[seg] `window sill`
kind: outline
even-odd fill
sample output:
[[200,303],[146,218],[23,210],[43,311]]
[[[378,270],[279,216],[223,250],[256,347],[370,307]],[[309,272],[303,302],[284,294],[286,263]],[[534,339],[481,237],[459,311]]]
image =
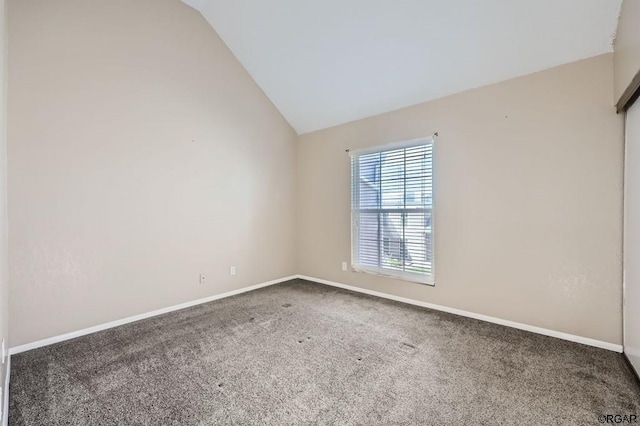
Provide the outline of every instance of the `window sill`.
[[372,275],[404,281],[435,287],[435,281],[433,276],[422,276],[417,274],[405,273],[401,273],[385,272],[375,269],[370,269],[359,266],[351,265],[352,272],[357,272],[364,273]]

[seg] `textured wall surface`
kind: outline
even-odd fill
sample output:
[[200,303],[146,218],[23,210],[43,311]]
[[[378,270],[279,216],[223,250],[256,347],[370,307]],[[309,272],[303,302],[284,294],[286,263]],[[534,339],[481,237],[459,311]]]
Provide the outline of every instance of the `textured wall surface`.
[[[177,0],[96,1],[72,0],[14,0],[9,2],[9,33],[11,45],[9,61],[9,212],[11,217],[10,256],[12,337],[14,346],[117,319],[295,274],[294,201],[295,133],[198,12]],[[237,276],[230,277],[229,266],[237,266]],[[198,282],[200,272],[207,276],[205,285]]]
[[[612,107],[613,54],[606,54],[445,98],[301,136],[298,157],[298,269],[301,274],[348,284],[613,343],[622,343],[621,290],[623,120]],[[350,161],[344,150],[375,146],[430,135],[437,131],[440,135],[435,142],[435,288],[361,273],[341,271],[341,262],[350,260]]]

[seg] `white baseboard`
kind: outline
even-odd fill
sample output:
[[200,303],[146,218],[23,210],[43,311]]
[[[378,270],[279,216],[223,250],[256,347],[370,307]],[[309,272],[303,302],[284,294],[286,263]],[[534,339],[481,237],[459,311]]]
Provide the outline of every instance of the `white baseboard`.
[[[566,333],[493,317],[435,304],[415,300],[331,281],[303,275],[290,276],[216,295],[160,309],[64,334],[18,346],[9,349],[9,360],[11,354],[16,354],[67,340],[126,324],[148,318],[197,305],[247,292],[297,278],[303,279],[387,299],[476,319],[539,334],[622,353],[623,349],[622,345],[602,341]],[[5,402],[8,392],[8,388],[5,394]]]
[[9,392],[11,365],[11,355],[7,354],[6,362],[7,362],[6,370],[6,374],[4,386],[4,389],[2,405],[2,426],[8,426],[9,406]]
[[279,283],[297,278],[297,275],[290,276],[270,281],[228,292],[180,304],[117,320],[76,331],[13,347],[9,349],[9,354],[16,354],[71,339],[134,322],[178,310],[240,294]]
[[589,338],[534,326],[484,315],[430,303],[415,300],[380,292],[326,280],[298,274],[298,278],[303,279],[370,295],[418,306],[480,320],[505,326],[570,341],[621,353],[623,349],[622,345],[597,340]]

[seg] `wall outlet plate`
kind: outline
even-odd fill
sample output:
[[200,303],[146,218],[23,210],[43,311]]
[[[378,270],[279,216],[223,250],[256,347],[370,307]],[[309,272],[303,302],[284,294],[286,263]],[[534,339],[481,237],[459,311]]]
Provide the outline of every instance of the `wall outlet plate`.
[[204,284],[206,281],[206,276],[204,274],[200,274],[199,277],[199,282],[200,284]]
[[231,276],[235,276],[236,274],[236,268],[235,266],[231,266],[229,271],[230,275]]
[[347,262],[342,262],[342,271],[346,271],[348,270],[348,266]]

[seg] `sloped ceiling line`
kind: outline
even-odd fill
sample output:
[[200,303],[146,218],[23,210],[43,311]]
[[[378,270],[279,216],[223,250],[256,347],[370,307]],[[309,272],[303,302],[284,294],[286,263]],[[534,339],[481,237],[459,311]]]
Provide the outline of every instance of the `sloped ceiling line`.
[[259,85],[297,132],[301,134],[382,113],[611,51],[622,0],[359,0],[235,0],[182,0],[200,11]]

